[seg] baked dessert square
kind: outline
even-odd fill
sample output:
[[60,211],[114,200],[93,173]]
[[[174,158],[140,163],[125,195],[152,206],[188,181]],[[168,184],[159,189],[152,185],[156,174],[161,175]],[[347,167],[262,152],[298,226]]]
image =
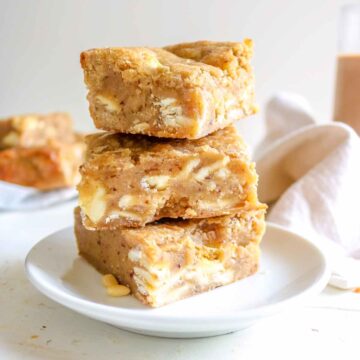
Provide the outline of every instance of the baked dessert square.
[[201,41],[192,43],[186,43],[160,48],[107,48],[84,51],[81,55],[81,64],[84,71],[85,82],[88,88],[88,98],[91,115],[97,128],[109,131],[136,134],[144,134],[159,137],[196,139],[207,135],[255,112],[253,72],[250,63],[253,52],[252,40],[246,39],[242,43]]
[[75,211],[75,233],[80,254],[100,272],[113,274],[121,284],[128,286],[136,297],[145,304],[155,307],[161,306],[238,280],[253,274],[257,271],[259,262],[259,244],[263,235],[265,226],[264,218],[265,206],[252,209],[247,209],[233,216],[191,220],[168,220],[150,224],[144,227],[135,229],[127,228],[94,231],[88,230],[83,226],[79,207]]
[[0,120],[0,149],[3,149],[13,147],[37,147],[46,145],[50,142],[55,141],[59,141],[65,143],[69,143],[74,141],[74,135],[72,123],[72,119],[68,113],[51,113],[46,115],[36,114],[32,114],[15,116]]
[[84,225],[89,229],[113,229],[119,227],[139,227],[162,218],[204,218],[234,213],[248,205],[257,205],[257,176],[254,164],[248,158],[245,145],[234,126],[230,126],[198,140],[174,139],[161,139],[147,136],[104,133],[98,133],[86,137],[87,149],[86,160],[80,169],[81,180],[78,186],[80,206],[82,210]]
[[13,147],[0,151],[0,180],[24,186],[33,187],[42,190],[50,190],[65,187],[75,186],[80,181],[79,167],[83,161],[85,145],[80,137],[79,140],[72,143],[54,143],[42,146],[28,148],[20,147]]

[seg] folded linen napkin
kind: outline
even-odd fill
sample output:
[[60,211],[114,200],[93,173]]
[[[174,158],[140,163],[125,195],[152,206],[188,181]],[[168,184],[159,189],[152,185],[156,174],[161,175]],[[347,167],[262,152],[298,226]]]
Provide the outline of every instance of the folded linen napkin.
[[21,186],[1,181],[0,182],[0,210],[32,210],[57,204],[74,198],[77,196],[77,192],[75,188],[68,188],[43,192],[33,188]]
[[266,134],[265,138],[255,149],[255,158],[259,175],[259,195],[261,200],[271,205],[267,219],[296,232],[315,242],[323,249],[329,260],[332,268],[331,285],[346,289],[360,286],[360,139],[350,127],[340,123],[330,122],[320,125],[316,123],[307,102],[299,96],[285,93],[281,93],[272,98],[266,108],[265,118]]

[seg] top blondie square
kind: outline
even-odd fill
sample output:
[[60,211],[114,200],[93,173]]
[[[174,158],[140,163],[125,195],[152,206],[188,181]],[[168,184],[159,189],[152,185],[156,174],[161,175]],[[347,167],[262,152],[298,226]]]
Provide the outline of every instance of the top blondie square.
[[257,108],[254,99],[254,79],[250,62],[253,52],[253,45],[251,39],[245,39],[242,43],[232,42],[216,42],[202,41],[175,45],[162,48],[112,48],[92,49],[81,53],[81,63],[84,73],[85,82],[88,88],[88,98],[91,115],[97,128],[108,131],[132,134],[142,134],[156,137],[198,139],[225,127],[244,117],[254,114]]

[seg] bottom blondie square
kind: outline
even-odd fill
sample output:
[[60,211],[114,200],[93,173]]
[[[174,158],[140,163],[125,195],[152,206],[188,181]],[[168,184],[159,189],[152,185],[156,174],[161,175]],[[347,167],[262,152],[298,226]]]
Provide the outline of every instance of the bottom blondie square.
[[79,137],[79,140],[73,143],[54,143],[42,146],[29,148],[21,147],[14,147],[0,151],[0,180],[24,186],[34,187],[40,190],[49,190],[58,188],[75,186],[80,181],[80,175],[78,170],[83,160],[85,145]]
[[265,228],[264,215],[266,205],[261,205],[257,208],[244,210],[233,216],[226,216],[203,219],[181,220],[164,220],[139,228],[121,228],[114,230],[87,230],[82,223],[80,207],[75,209],[75,232],[80,255],[101,272],[113,274],[121,284],[128,286],[135,297],[144,303],[153,307],[158,307],[238,280],[253,274],[257,271],[259,260],[259,245]]

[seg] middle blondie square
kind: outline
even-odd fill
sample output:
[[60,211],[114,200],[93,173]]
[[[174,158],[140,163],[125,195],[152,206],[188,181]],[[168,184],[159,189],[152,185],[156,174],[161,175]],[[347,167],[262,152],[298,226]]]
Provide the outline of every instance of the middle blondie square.
[[246,207],[251,207],[258,205],[257,192],[257,176],[254,165],[248,158],[245,144],[234,127],[230,126],[198,140],[171,139],[161,139],[138,135],[131,135],[104,133],[89,135],[86,139],[88,149],[86,161],[80,170],[82,178],[78,188],[84,226],[89,229],[112,229],[120,227],[139,227],[162,218],[204,218],[232,214]]

